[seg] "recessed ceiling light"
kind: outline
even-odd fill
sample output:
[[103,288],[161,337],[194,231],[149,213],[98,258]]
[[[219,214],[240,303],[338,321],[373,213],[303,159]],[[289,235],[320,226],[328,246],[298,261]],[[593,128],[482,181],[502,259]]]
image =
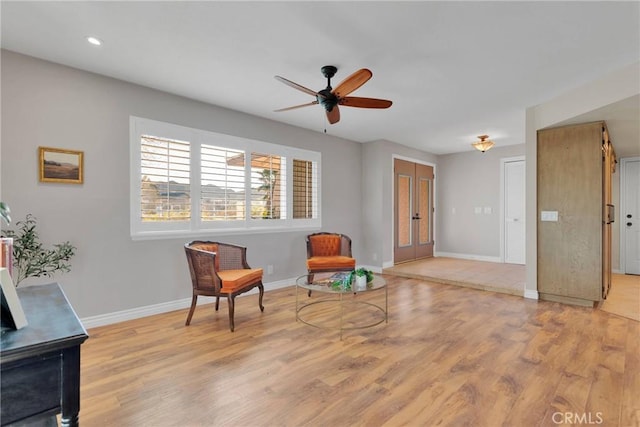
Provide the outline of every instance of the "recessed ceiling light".
[[102,45],[102,41],[99,39],[95,37],[91,36],[87,36],[86,38],[87,42],[88,42],[93,45],[98,46]]

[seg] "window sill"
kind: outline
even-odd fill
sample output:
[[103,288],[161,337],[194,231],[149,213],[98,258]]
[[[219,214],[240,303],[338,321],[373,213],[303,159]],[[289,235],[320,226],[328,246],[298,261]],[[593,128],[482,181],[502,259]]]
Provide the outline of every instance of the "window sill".
[[244,228],[240,229],[206,229],[194,231],[163,231],[141,232],[131,235],[131,239],[134,241],[159,240],[204,238],[207,236],[222,236],[241,235],[264,234],[282,233],[286,232],[313,231],[320,231],[320,226],[283,226],[281,227],[257,227],[249,229]]

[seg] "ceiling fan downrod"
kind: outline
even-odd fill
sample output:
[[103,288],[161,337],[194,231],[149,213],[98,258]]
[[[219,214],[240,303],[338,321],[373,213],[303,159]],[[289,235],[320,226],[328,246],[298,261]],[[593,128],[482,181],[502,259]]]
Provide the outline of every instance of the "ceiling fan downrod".
[[321,72],[327,79],[327,87],[324,89],[318,92],[316,97],[319,104],[323,106],[327,112],[331,112],[338,102],[338,99],[336,95],[332,93],[331,79],[337,71],[337,67],[330,65],[326,65],[321,68]]

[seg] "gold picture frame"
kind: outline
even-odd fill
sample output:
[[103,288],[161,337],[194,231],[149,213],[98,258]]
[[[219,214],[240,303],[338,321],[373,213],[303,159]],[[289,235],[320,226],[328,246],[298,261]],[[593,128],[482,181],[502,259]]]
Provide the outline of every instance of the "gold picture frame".
[[39,176],[40,182],[62,183],[79,184],[83,184],[83,152],[81,151],[62,149],[47,147],[39,147]]

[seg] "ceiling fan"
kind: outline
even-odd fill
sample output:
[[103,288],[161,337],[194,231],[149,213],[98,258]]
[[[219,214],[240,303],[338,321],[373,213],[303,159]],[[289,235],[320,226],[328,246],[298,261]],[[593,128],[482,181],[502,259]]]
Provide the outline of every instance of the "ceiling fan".
[[327,87],[317,92],[293,82],[280,76],[275,76],[276,80],[296,89],[315,97],[317,99],[312,102],[280,109],[273,111],[280,112],[318,104],[322,105],[326,111],[327,118],[330,124],[336,124],[340,119],[339,105],[351,107],[384,109],[388,108],[392,105],[392,101],[381,99],[372,98],[354,97],[347,96],[368,81],[372,76],[372,72],[365,68],[359,70],[355,72],[342,81],[334,90],[331,86],[331,79],[337,71],[337,67],[329,65],[321,67],[322,74],[327,78]]

